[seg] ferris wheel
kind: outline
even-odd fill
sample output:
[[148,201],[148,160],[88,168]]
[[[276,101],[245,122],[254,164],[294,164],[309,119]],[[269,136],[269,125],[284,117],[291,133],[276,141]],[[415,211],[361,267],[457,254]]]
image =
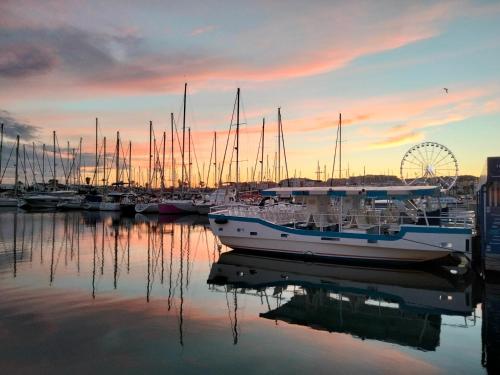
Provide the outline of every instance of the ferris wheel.
[[401,179],[408,185],[415,185],[426,184],[439,185],[442,189],[447,190],[451,189],[455,185],[458,175],[458,163],[453,153],[445,146],[435,142],[424,142],[410,148],[405,154],[401,161],[400,171]]

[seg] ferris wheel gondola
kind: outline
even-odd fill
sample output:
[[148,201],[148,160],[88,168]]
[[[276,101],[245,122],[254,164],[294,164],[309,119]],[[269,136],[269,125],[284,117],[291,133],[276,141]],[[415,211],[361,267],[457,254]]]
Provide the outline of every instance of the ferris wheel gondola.
[[401,179],[408,185],[416,185],[429,184],[441,186],[442,189],[447,191],[454,186],[458,177],[458,163],[454,154],[445,146],[435,142],[424,142],[410,148],[405,154],[401,161],[400,171]]

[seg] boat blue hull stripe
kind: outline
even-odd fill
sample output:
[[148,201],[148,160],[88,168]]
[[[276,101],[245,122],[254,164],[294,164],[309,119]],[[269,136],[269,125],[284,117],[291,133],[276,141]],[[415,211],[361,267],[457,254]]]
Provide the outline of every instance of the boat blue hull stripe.
[[408,233],[456,234],[472,235],[472,230],[465,228],[433,227],[422,226],[402,227],[398,234],[390,235],[368,234],[363,234],[328,231],[306,230],[287,227],[268,222],[259,218],[254,218],[213,214],[208,214],[209,219],[223,218],[232,221],[259,223],[260,224],[279,231],[293,234],[309,236],[332,237],[349,238],[373,240],[394,241],[401,239]]

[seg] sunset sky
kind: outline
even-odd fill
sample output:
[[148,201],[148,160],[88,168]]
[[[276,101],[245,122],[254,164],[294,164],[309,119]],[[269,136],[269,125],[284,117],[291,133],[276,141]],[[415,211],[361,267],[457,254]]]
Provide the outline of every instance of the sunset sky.
[[339,112],[343,116],[343,167],[353,175],[367,173],[399,173],[400,159],[409,147],[421,141],[434,141],[444,144],[454,152],[458,160],[461,174],[480,174],[487,156],[500,156],[500,1],[281,1],[109,1],[60,0],[47,1],[1,0],[0,6],[0,115],[10,141],[19,133],[25,143],[51,144],[51,130],[56,130],[60,143],[75,146],[83,136],[85,152],[93,153],[95,117],[99,118],[102,135],[112,140],[119,129],[123,141],[133,140],[134,165],[147,165],[148,123],[152,119],[158,139],[163,130],[170,130],[170,112],[174,113],[179,125],[184,82],[188,83],[187,124],[192,130],[198,162],[208,168],[213,131],[219,131],[218,157],[221,161],[237,87],[241,88],[242,118],[241,174],[243,180],[255,162],[262,118],[266,118],[266,153],[272,165],[277,141],[277,108],[281,107],[290,174],[314,178],[317,163],[331,171]]

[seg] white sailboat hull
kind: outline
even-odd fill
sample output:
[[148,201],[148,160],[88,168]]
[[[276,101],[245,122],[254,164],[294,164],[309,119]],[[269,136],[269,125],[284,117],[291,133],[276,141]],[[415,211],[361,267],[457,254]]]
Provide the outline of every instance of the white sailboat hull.
[[102,211],[120,211],[120,203],[112,202],[101,202],[99,205],[99,210]]
[[0,198],[0,207],[16,207],[18,206],[18,202],[17,198]]
[[159,211],[158,203],[140,203],[135,205],[135,211],[138,213],[142,213],[146,214],[151,213],[158,213]]

